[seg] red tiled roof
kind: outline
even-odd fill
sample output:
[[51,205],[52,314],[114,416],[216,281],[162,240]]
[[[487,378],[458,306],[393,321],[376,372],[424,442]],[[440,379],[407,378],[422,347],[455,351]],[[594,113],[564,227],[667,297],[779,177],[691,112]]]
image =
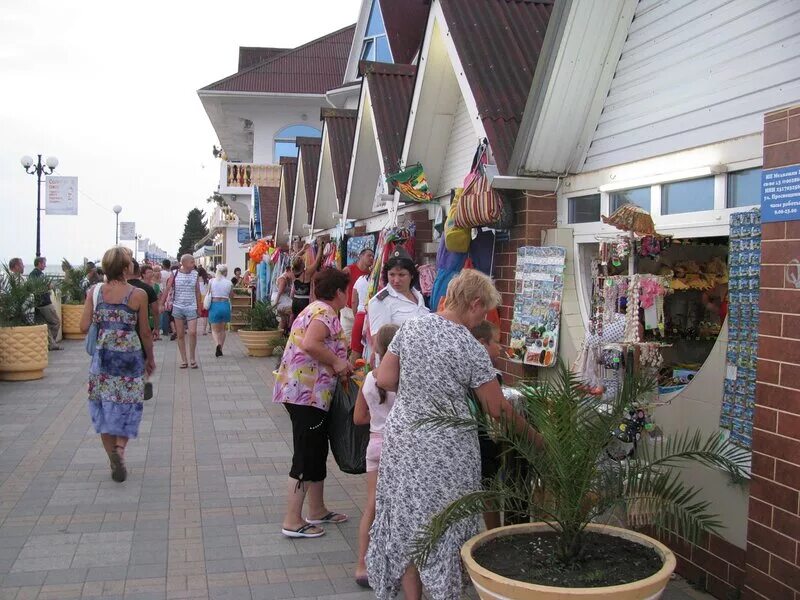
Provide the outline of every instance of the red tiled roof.
[[410,64],[421,47],[431,3],[430,0],[380,0],[381,10],[394,62],[398,64]]
[[239,47],[239,61],[237,71],[241,71],[267,60],[291,50],[290,48],[274,48],[252,47]]
[[340,86],[344,76],[355,27],[351,25],[259,63],[203,88],[202,91],[221,91],[324,94],[328,90]]
[[381,153],[386,174],[398,172],[411,105],[416,72],[416,66],[361,61],[359,69],[369,87],[375,125]]
[[259,186],[259,197],[261,228],[261,232],[262,236],[273,235],[276,229],[278,212],[279,192],[281,188],[272,186]]
[[350,169],[358,110],[322,108],[320,112],[320,117],[325,123],[328,133],[333,171],[335,188],[339,211],[343,211]]
[[440,0],[443,12],[469,84],[475,98],[479,115],[482,120],[499,171],[505,175],[518,132],[551,13],[553,0]]
[[280,157],[280,164],[282,167],[282,183],[285,187],[285,191],[287,204],[287,215],[289,220],[291,220],[294,207],[294,199],[298,162],[296,157]]
[[301,162],[303,170],[303,181],[301,182],[304,187],[306,195],[306,206],[308,215],[306,223],[311,223],[313,212],[319,165],[319,161],[321,152],[321,138],[303,137],[296,137],[296,144],[299,149],[299,161]]

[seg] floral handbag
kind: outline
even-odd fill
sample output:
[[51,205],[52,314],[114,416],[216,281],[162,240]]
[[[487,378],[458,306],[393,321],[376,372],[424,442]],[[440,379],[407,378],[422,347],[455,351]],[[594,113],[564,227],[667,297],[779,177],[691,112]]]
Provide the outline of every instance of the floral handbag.
[[464,192],[459,202],[455,217],[455,226],[464,228],[469,227],[490,226],[501,220],[503,205],[502,198],[496,190],[492,189],[485,171],[485,166],[488,162],[487,150],[488,145],[485,139],[479,146],[474,157],[471,171],[464,180]]

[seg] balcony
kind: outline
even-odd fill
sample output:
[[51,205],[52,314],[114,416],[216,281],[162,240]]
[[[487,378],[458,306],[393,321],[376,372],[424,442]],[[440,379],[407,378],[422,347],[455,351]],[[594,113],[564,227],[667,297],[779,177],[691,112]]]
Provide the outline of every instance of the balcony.
[[238,226],[239,222],[239,218],[232,208],[226,206],[224,207],[216,207],[209,218],[209,226],[213,229],[223,227]]
[[247,163],[225,162],[222,165],[220,188],[241,188],[250,188],[254,186],[269,186],[278,187],[280,183],[281,169],[280,165],[270,165]]

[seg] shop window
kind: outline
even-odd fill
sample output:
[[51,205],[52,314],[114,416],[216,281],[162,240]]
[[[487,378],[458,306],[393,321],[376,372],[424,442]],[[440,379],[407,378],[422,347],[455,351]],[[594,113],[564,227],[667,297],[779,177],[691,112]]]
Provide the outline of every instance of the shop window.
[[361,60],[365,60],[390,63],[393,62],[385,27],[382,16],[378,0],[374,0],[371,7],[370,14],[362,47],[361,56]]
[[276,134],[274,142],[274,148],[273,161],[276,165],[282,156],[292,157],[297,157],[298,153],[296,142],[296,137],[320,137],[320,131],[313,127],[305,125],[293,125],[283,129]]
[[600,194],[594,194],[583,196],[568,198],[568,223],[573,224],[595,222],[600,221],[601,207],[601,199]]
[[728,175],[727,192],[727,208],[734,208],[759,205],[761,200],[761,168],[754,168],[741,171],[733,172]]
[[651,187],[642,187],[610,193],[611,208],[612,213],[625,204],[634,204],[650,212],[651,202]]
[[714,209],[714,177],[703,178],[676,182],[662,185],[662,215],[676,214],[710,210]]

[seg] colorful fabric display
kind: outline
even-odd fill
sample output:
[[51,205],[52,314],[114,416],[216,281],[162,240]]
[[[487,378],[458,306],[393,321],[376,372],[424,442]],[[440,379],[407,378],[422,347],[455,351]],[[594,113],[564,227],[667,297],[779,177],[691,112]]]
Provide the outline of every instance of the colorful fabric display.
[[471,239],[471,227],[456,227],[456,216],[458,208],[463,192],[463,188],[455,188],[451,193],[451,202],[446,222],[444,228],[444,242],[450,252],[463,253],[468,252]]
[[455,226],[460,227],[466,227],[489,226],[500,221],[502,216],[503,202],[498,192],[491,188],[488,178],[485,172],[485,167],[488,163],[488,143],[484,140],[479,146],[476,152],[471,170],[464,181],[464,191],[457,208],[455,218]]
[[430,299],[430,305],[431,310],[436,310],[440,301],[446,294],[447,287],[450,281],[454,277],[462,270],[467,259],[467,253],[459,253],[450,251],[447,247],[445,243],[440,243],[437,253],[437,271]]
[[386,181],[397,189],[402,195],[411,200],[417,202],[429,202],[434,198],[429,189],[427,178],[421,164],[417,163],[408,167],[397,173],[386,176]]
[[437,272],[436,266],[432,264],[425,264],[420,266],[418,270],[419,274],[420,292],[425,296],[430,296],[432,292]]

